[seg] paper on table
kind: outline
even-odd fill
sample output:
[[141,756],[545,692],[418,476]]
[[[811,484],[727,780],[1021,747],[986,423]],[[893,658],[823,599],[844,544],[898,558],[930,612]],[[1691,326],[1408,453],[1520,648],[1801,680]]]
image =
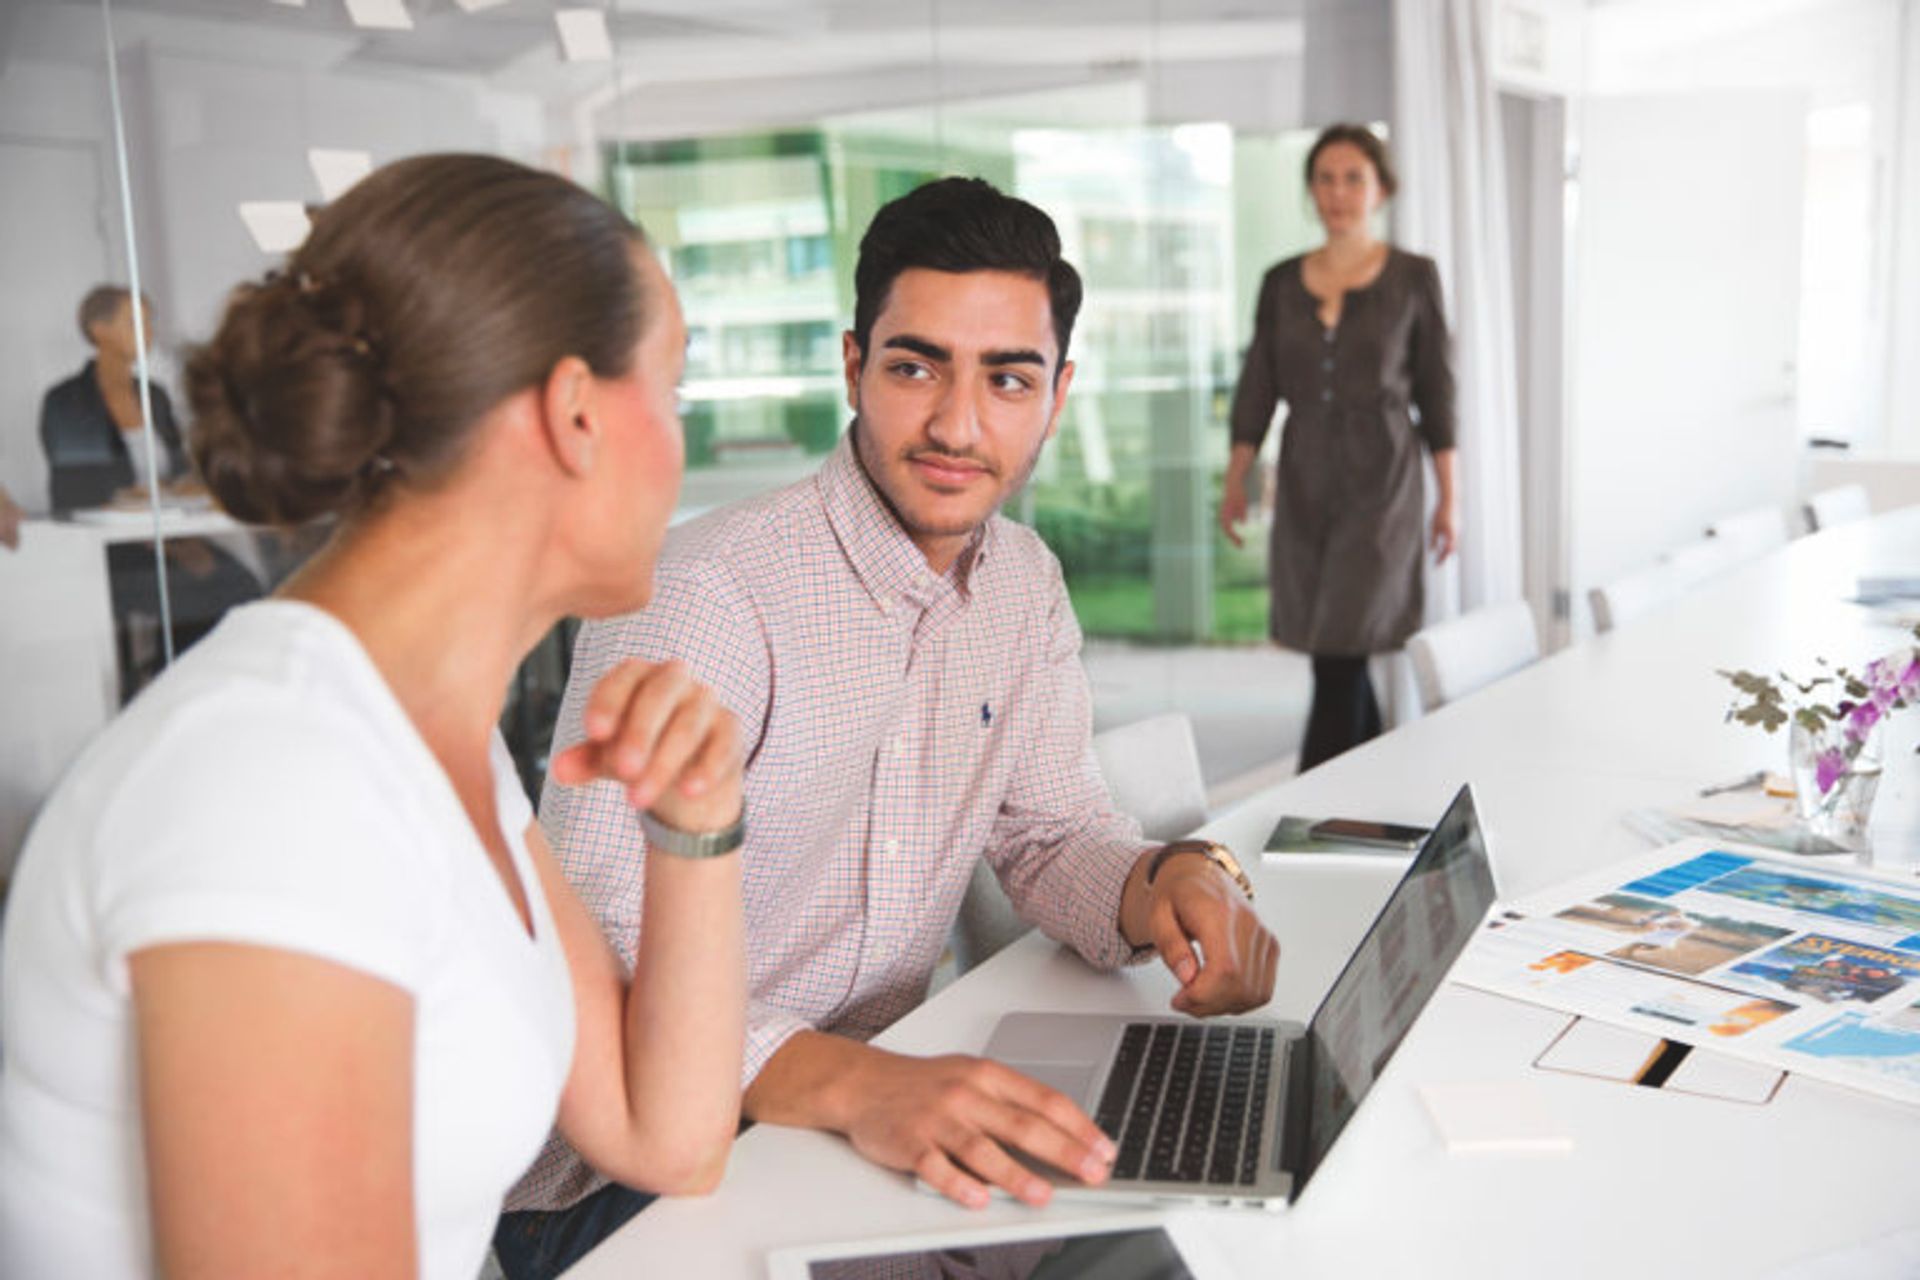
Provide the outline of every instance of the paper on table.
[[1536,1060],[1535,1065],[1547,1069],[1629,1083],[1638,1081],[1659,1054],[1664,1041],[1660,1036],[1584,1018],[1575,1018]]
[[1773,1067],[1701,1049],[1694,1049],[1678,1066],[1662,1087],[1668,1090],[1758,1104],[1770,1101],[1785,1077],[1785,1073]]
[[1419,1086],[1419,1094],[1449,1152],[1507,1152],[1560,1153],[1573,1150],[1572,1137],[1557,1120],[1536,1088],[1524,1081],[1504,1080],[1496,1081],[1434,1082]]

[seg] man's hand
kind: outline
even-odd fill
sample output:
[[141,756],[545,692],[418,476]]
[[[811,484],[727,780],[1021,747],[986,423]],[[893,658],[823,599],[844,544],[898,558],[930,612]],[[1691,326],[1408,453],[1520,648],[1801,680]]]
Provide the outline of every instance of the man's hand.
[[736,721],[707,686],[696,681],[684,663],[628,660],[605,675],[592,692],[583,716],[586,738],[554,756],[551,767],[553,779],[564,785],[576,785],[606,777],[623,783],[635,808],[651,810],[662,822],[686,831],[716,831],[729,825],[740,815],[742,804],[742,767]]
[[852,1105],[844,1131],[857,1150],[878,1165],[910,1172],[958,1204],[973,1208],[985,1207],[992,1185],[1035,1207],[1048,1203],[1052,1186],[1010,1154],[1022,1150],[1092,1186],[1107,1179],[1115,1153],[1113,1144],[1071,1098],[996,1062],[965,1056],[915,1058],[867,1049],[849,1086]]
[[1151,884],[1146,883],[1146,868],[1157,850],[1142,855],[1127,883],[1122,906],[1122,931],[1134,945],[1152,944],[1182,986],[1171,1002],[1173,1010],[1197,1016],[1242,1012],[1264,1006],[1272,997],[1280,944],[1263,925],[1236,884],[1201,853],[1180,853],[1165,861]]

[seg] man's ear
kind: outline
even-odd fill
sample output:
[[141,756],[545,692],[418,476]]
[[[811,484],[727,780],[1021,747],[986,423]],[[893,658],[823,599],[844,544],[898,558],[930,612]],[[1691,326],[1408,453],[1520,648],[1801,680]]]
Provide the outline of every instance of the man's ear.
[[843,334],[843,364],[848,408],[858,414],[859,408],[858,384],[865,360],[853,330],[845,330]]
[[1069,360],[1063,363],[1054,382],[1053,395],[1053,404],[1044,439],[1050,440],[1054,436],[1065,405],[1076,367],[1073,361]]
[[597,416],[596,382],[589,366],[578,357],[568,356],[559,361],[547,378],[541,393],[541,424],[548,445],[561,468],[573,476],[591,472],[600,442],[601,428]]

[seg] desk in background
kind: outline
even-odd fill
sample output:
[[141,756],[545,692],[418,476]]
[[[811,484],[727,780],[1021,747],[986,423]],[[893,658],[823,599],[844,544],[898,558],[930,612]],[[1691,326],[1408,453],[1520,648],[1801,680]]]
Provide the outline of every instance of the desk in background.
[[[1920,1109],[1793,1076],[1764,1107],[1537,1071],[1529,1065],[1567,1021],[1560,1013],[1445,985],[1297,1205],[1283,1215],[1211,1210],[1206,1228],[1244,1276],[1735,1276],[1888,1238],[1911,1258],[1920,1210]],[[1398,863],[1260,865],[1260,844],[1281,812],[1433,821],[1461,781],[1474,783],[1504,895],[1524,894],[1644,848],[1619,821],[1627,809],[1678,802],[1702,786],[1784,763],[1785,739],[1722,723],[1731,690],[1712,673],[1719,667],[1802,669],[1817,655],[1864,660],[1901,643],[1903,630],[1844,600],[1860,574],[1920,568],[1920,507],[1805,538],[1613,633],[1596,638],[1254,798],[1202,828],[1253,867],[1263,915],[1284,946],[1272,1015],[1307,1016],[1391,887]],[[568,1274],[580,1280],[659,1274],[760,1280],[767,1251],[789,1245],[1031,1219],[1035,1212],[1003,1202],[971,1215],[864,1161],[836,1136],[762,1126],[741,1138],[722,1188],[709,1199],[662,1201],[634,1219]],[[875,1043],[907,1053],[978,1052],[999,1015],[1012,1008],[1161,1013],[1174,985],[1158,966],[1100,975],[1040,936],[1028,935],[894,1025]],[[1428,1081],[1525,1081],[1536,1090],[1575,1142],[1568,1155],[1447,1155],[1415,1093]],[[1912,756],[1920,712],[1893,720],[1874,834],[1889,844],[1920,824],[1920,763]],[[1042,1212],[1063,1221],[1094,1219],[1103,1209],[1062,1201]]]

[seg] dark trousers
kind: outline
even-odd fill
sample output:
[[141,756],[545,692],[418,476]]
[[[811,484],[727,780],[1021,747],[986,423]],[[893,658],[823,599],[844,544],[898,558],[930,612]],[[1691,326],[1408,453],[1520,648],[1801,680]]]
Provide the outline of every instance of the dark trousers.
[[657,1197],[613,1183],[585,1197],[568,1208],[552,1211],[515,1211],[501,1214],[494,1237],[494,1253],[507,1280],[550,1280],[565,1271]]
[[1379,735],[1383,729],[1379,708],[1368,674],[1368,656],[1312,656],[1314,683],[1312,702],[1298,768],[1302,773]]
[[[177,540],[202,555],[192,568],[166,560],[166,574],[175,655],[180,655],[213,630],[229,610],[261,597],[261,584],[243,564],[223,548],[202,539]],[[110,594],[121,660],[122,704],[159,673],[159,654],[144,660],[136,658],[131,633],[137,617],[149,618],[157,629],[160,614],[160,590],[152,543],[117,543],[108,548]]]

